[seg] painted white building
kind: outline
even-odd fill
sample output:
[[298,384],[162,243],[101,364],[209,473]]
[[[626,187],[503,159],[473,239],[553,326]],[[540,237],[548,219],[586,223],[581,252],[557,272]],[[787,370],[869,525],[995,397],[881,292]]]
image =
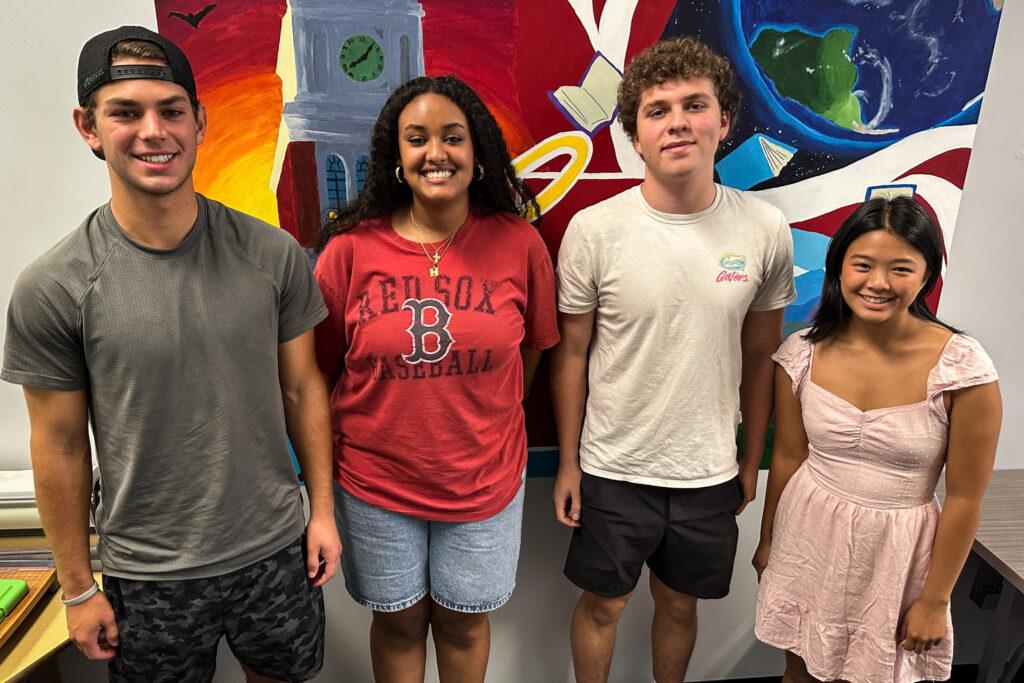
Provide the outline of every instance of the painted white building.
[[284,116],[292,141],[311,141],[315,143],[321,219],[325,218],[327,211],[342,207],[361,190],[365,181],[372,126],[387,97],[401,84],[424,73],[422,38],[422,7],[417,0],[377,0],[371,3],[360,0],[291,0],[297,81],[297,97],[284,105]]

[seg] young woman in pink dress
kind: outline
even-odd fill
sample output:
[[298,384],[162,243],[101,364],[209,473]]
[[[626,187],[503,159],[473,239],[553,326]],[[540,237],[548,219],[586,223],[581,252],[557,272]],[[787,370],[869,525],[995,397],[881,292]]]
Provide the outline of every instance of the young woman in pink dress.
[[[776,429],[759,545],[752,560],[760,579],[755,630],[758,639],[786,651],[785,681],[838,680],[861,682],[943,680],[950,676],[952,633],[949,609],[950,594],[971,547],[994,459],[1001,418],[1001,400],[992,363],[977,341],[935,318],[924,301],[937,282],[942,262],[941,233],[915,200],[903,197],[867,201],[844,222],[829,245],[821,300],[810,330],[790,336],[776,353]],[[943,466],[946,470],[946,500],[941,509],[934,490]]]

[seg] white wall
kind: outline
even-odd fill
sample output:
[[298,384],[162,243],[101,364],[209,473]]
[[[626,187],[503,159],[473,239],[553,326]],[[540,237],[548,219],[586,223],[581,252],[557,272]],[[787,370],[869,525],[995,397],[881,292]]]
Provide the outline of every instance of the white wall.
[[[78,224],[87,213],[106,200],[109,191],[103,165],[92,157],[71,126],[70,112],[75,103],[75,72],[79,48],[86,38],[107,28],[131,22],[156,27],[153,0],[64,0],[60,2],[10,3],[4,7],[5,25],[19,28],[0,43],[0,72],[7,104],[0,109],[3,161],[0,165],[6,223],[0,231],[0,314],[4,315],[15,277],[26,264]],[[1024,309],[1015,288],[1016,258],[1024,252],[1024,228],[1017,200],[1024,195],[1024,138],[1015,119],[1022,103],[1016,70],[1024,49],[1024,9],[1017,3],[1006,3],[948,272],[941,313],[980,338],[1000,369],[1007,410],[998,466],[1023,468],[1024,406]],[[571,681],[567,624],[578,592],[560,575],[568,533],[552,521],[550,510],[551,479],[532,479],[528,485],[519,586],[510,603],[494,615],[490,682]],[[760,499],[741,517],[741,536],[732,594],[725,600],[701,605],[701,631],[689,678],[696,680],[776,675],[782,671],[781,655],[757,643],[752,636],[753,575],[749,567],[760,510]],[[327,664],[319,681],[370,681],[367,640],[369,615],[348,599],[340,578],[328,586]],[[621,627],[612,681],[649,681],[650,663],[648,640],[651,601],[643,590],[626,611]],[[0,467],[27,466],[27,423],[19,388],[0,383]],[[959,598],[953,601],[957,616],[957,661],[976,661],[987,617]],[[85,683],[104,680],[103,667],[87,664],[71,649],[60,657],[65,680]],[[242,681],[240,673],[223,651],[217,681]]]
[[[86,215],[109,198],[109,184],[104,164],[95,158],[72,127],[71,112],[76,103],[77,57],[84,41],[98,32],[124,24],[140,24],[156,29],[154,2],[142,0],[51,0],[44,2],[4,3],[4,40],[0,41],[0,71],[6,105],[0,108],[0,142],[3,157],[0,163],[0,189],[3,199],[3,223],[0,227],[0,315],[5,322],[8,304],[17,274],[33,259],[79,225]],[[20,387],[0,382],[0,469],[25,469],[29,467],[27,414]],[[0,329],[0,344],[6,334]]]
[[1004,403],[1004,415],[996,468],[1024,468],[1024,348],[1024,308],[1018,262],[1024,255],[1024,129],[1020,118],[1022,99],[1019,67],[1024,45],[1024,9],[1020,2],[1005,2],[980,119],[950,254],[939,315],[978,338],[992,358],[999,373]]

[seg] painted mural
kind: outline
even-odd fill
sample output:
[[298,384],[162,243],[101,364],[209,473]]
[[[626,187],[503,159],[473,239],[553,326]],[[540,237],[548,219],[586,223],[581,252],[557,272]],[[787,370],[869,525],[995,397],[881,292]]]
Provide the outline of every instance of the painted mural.
[[[937,220],[948,248],[952,237],[1001,11],[999,0],[437,0],[181,0],[155,0],[160,31],[180,44],[194,64],[200,96],[209,110],[209,130],[197,164],[197,190],[284,228],[308,244],[327,212],[359,194],[365,177],[369,132],[380,106],[395,86],[417,75],[456,74],[475,88],[502,126],[517,168],[538,193],[544,216],[540,230],[554,255],[570,216],[580,209],[640,182],[643,167],[616,120],[614,91],[631,56],[664,36],[695,35],[731,58],[745,102],[729,140],[721,148],[716,168],[721,183],[753,192],[784,210],[794,231],[797,299],[785,312],[786,333],[805,326],[819,296],[827,240],[860,202],[878,192],[913,194]],[[531,442],[554,444],[550,423],[531,426]]]

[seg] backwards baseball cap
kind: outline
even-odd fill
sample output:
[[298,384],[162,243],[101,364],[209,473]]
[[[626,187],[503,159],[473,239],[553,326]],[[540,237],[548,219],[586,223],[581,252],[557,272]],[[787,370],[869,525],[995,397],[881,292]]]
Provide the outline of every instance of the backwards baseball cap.
[[[198,100],[194,76],[188,59],[178,46],[163,36],[146,28],[138,26],[123,26],[95,36],[85,43],[80,54],[78,68],[78,102],[84,107],[90,95],[102,85],[117,80],[147,78],[158,79],[176,83],[185,89],[193,102]],[[144,41],[155,44],[164,52],[167,66],[144,64],[121,64],[111,67],[111,53],[119,43],[132,40]]]

